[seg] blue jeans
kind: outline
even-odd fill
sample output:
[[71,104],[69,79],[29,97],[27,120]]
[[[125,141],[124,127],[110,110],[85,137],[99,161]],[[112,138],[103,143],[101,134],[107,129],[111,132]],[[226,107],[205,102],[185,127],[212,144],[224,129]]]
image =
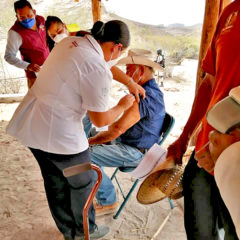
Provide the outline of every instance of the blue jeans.
[[87,138],[88,138],[88,134],[90,130],[92,127],[92,123],[88,115],[88,114],[87,112],[82,121],[84,130],[85,133]]
[[[102,182],[100,186],[96,195],[97,200],[100,205],[110,205],[116,202],[116,193],[115,188],[110,178],[106,174],[103,169],[103,167],[123,167],[121,166],[130,167],[136,167],[140,163],[142,159],[144,154],[140,152],[137,148],[125,144],[119,143],[109,145],[95,145],[90,147],[89,149],[91,161],[95,164],[101,167],[103,176]],[[96,179],[96,174],[95,177]]]

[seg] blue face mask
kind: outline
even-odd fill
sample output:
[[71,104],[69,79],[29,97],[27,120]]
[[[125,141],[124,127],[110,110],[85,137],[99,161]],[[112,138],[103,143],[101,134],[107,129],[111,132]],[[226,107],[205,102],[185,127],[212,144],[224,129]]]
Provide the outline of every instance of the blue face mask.
[[22,25],[24,27],[29,29],[32,28],[35,23],[35,18],[30,18],[32,19],[26,19],[20,22]]

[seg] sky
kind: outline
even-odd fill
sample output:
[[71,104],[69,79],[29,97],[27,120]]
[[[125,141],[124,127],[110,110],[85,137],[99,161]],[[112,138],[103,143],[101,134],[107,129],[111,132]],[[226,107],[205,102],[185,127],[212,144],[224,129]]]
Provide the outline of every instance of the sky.
[[205,6],[205,0],[105,0],[101,2],[106,7],[107,11],[112,12],[122,17],[144,23],[149,24],[157,25],[162,24],[166,25],[176,23],[181,23],[187,26],[190,26],[198,23],[202,23],[203,21]]

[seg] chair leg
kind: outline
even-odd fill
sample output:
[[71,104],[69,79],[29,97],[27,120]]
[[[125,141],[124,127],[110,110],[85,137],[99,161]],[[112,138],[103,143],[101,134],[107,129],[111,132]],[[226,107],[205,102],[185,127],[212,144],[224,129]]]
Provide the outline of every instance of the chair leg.
[[116,168],[116,169],[111,177],[111,180],[113,180],[119,169],[120,168]]
[[125,205],[132,193],[135,188],[136,187],[139,180],[138,178],[137,181],[136,179],[132,187],[128,193],[126,197],[123,202],[119,208],[117,212],[114,216],[113,218],[115,219],[119,218],[118,217]]
[[115,180],[117,184],[121,194],[124,199],[126,198],[121,186],[118,180],[117,176],[115,176]]
[[175,207],[171,199],[169,197],[168,200],[171,208],[171,210]]

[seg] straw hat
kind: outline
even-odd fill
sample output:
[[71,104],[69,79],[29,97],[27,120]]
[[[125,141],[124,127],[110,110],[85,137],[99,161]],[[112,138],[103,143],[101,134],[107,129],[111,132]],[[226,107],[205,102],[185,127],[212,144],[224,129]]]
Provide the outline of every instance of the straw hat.
[[143,65],[151,67],[156,70],[161,71],[163,71],[163,68],[158,63],[154,62],[153,57],[153,55],[151,51],[142,49],[130,49],[128,52],[128,56],[119,60],[117,64],[121,65],[132,64]]
[[152,173],[144,180],[139,189],[137,195],[137,199],[140,203],[145,204],[149,204],[154,203],[163,199],[166,197],[168,197],[172,199],[177,199],[182,197],[182,190],[183,192],[182,184],[182,180],[184,169],[186,165],[187,164],[182,164],[184,165],[175,165],[174,168],[170,169],[163,169],[156,171]]
[[226,133],[232,128],[239,125],[240,123],[240,87],[235,87],[237,88],[233,88],[229,93],[229,96],[225,97],[225,98],[218,102],[208,111],[207,116],[207,120],[209,124],[217,130],[222,133]]

